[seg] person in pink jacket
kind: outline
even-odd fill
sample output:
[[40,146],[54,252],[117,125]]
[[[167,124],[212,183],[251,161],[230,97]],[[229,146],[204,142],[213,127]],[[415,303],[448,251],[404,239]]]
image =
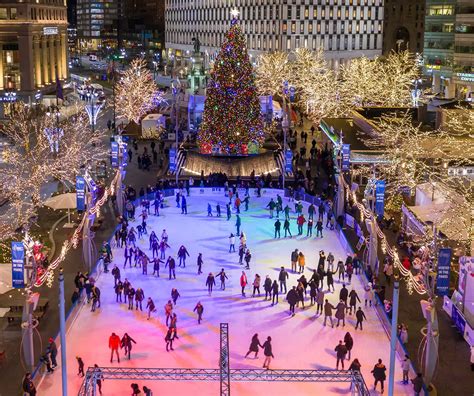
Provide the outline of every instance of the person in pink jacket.
[[242,288],[242,296],[245,297],[245,288],[248,282],[247,279],[247,277],[244,271],[242,271],[242,274],[240,278],[240,284]]

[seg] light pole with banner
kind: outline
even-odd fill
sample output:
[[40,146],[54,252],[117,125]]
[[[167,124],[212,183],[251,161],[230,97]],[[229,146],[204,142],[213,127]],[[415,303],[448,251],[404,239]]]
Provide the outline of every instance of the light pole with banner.
[[179,170],[177,165],[178,147],[179,142],[178,138],[179,126],[179,110],[178,101],[181,85],[179,78],[172,81],[172,91],[174,99],[175,111],[175,150],[176,148],[175,157],[175,172],[176,176],[175,183],[176,181],[176,186],[178,189],[179,177]]
[[99,96],[98,92],[95,89],[91,92],[87,92],[85,96],[86,96],[86,104],[85,108],[89,118],[90,124],[92,128],[92,132],[95,133],[95,127],[97,120],[99,114],[103,106],[103,102],[98,102]]

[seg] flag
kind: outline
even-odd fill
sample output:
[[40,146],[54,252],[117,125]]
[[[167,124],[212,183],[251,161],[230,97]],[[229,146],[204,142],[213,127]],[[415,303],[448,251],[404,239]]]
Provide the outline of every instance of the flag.
[[56,74],[56,98],[64,100],[63,91],[63,89],[60,81],[58,76]]

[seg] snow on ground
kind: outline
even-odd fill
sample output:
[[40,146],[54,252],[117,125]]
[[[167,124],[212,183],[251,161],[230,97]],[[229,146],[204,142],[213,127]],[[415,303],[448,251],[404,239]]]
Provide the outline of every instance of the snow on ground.
[[[82,380],[76,376],[77,368],[75,357],[81,355],[87,368],[95,363],[104,367],[110,367],[108,341],[111,332],[115,332],[121,337],[126,331],[138,342],[133,347],[131,360],[121,359],[120,367],[145,367],[218,368],[219,350],[219,323],[228,321],[230,329],[230,364],[232,368],[261,368],[263,363],[263,350],[257,359],[244,359],[253,334],[258,333],[262,344],[267,336],[271,336],[275,358],[270,365],[275,369],[334,369],[336,361],[334,348],[348,330],[355,340],[351,358],[359,357],[364,377],[371,390],[373,385],[372,369],[378,358],[382,358],[388,369],[389,355],[389,341],[373,309],[365,309],[368,320],[364,324],[364,331],[354,330],[355,318],[350,316],[344,328],[323,327],[321,317],[315,317],[315,307],[298,309],[295,317],[288,316],[288,306],[282,294],[279,304],[273,307],[262,297],[251,297],[251,286],[247,286],[247,298],[241,297],[239,280],[243,267],[239,265],[237,253],[228,253],[228,235],[235,230],[235,212],[229,222],[224,215],[227,199],[222,192],[206,191],[204,195],[195,190],[188,200],[188,214],[182,216],[172,197],[167,198],[167,206],[160,217],[150,216],[148,223],[149,233],[153,228],[159,237],[164,227],[168,231],[172,255],[183,244],[190,253],[185,269],[177,268],[177,280],[169,280],[165,269],[161,269],[159,278],[153,276],[149,266],[148,275],[141,275],[141,269],[135,268],[123,270],[123,250],[114,248],[114,262],[120,266],[123,278],[127,277],[135,288],[140,287],[145,291],[145,300],[150,295],[158,308],[152,319],[147,321],[145,312],[127,310],[127,305],[115,303],[112,274],[102,274],[97,283],[101,291],[102,307],[93,313],[85,306],[67,336],[68,389],[70,395],[76,395]],[[277,240],[273,239],[273,222],[265,208],[271,196],[267,193],[261,198],[252,197],[249,212],[242,212],[242,229],[247,235],[247,244],[252,252],[251,269],[246,272],[250,285],[257,273],[264,279],[267,274],[276,280],[280,266],[290,267],[290,252],[296,248],[305,253],[307,279],[316,265],[319,251],[332,252],[337,260],[347,257],[335,233],[325,229],[323,238],[296,237]],[[343,394],[350,394],[348,384],[254,383],[232,383],[232,395],[276,395]],[[147,385],[158,395],[188,395],[192,392],[202,395],[217,395],[219,383],[147,382],[136,380],[140,386]],[[175,286],[181,294],[177,307],[179,340],[175,340],[175,352],[166,352],[164,338],[166,331],[163,308]],[[229,277],[225,291],[219,290],[219,280],[211,298],[204,283],[209,272],[217,273],[223,267]],[[53,375],[46,376],[39,388],[39,395],[60,395],[61,376],[59,368]],[[130,381],[104,381],[103,395],[130,395]],[[401,385],[401,371],[397,362],[395,394],[408,396],[410,387]],[[223,209],[223,218],[207,217],[207,202],[215,206],[219,201]],[[204,321],[199,326],[193,309],[199,300],[204,306]],[[203,274],[197,275],[196,259],[201,252],[204,260]],[[355,287],[362,299],[363,295],[362,284],[355,276],[350,287]],[[327,294],[331,303],[336,304],[341,285],[336,282],[336,293]],[[296,284],[299,275],[290,272],[289,287]],[[149,252],[147,239],[141,239],[138,244],[145,252]],[[293,212],[291,226],[293,234],[297,233],[296,220]],[[112,366],[120,365],[115,361]]]

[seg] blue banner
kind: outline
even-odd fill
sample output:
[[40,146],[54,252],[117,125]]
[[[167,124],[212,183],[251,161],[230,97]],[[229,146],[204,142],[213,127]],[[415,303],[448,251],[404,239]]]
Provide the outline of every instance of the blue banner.
[[111,143],[111,164],[113,168],[117,168],[119,165],[119,145],[117,142],[113,141]]
[[451,248],[443,248],[439,249],[438,256],[438,263],[436,285],[436,294],[440,296],[448,295],[449,290],[450,272],[452,252]]
[[85,180],[83,176],[77,176],[76,179],[76,200],[77,210],[80,211],[84,211],[85,209]]
[[384,214],[384,210],[385,188],[385,181],[383,180],[378,180],[377,182],[376,180],[375,193],[375,214],[376,214],[378,218],[382,218]]
[[290,96],[289,94],[289,96],[290,102],[294,102],[295,98],[295,94],[296,90],[295,87],[291,86],[289,89]]
[[174,172],[176,169],[176,149],[174,148],[170,148],[169,151],[169,170],[170,172]]
[[12,286],[15,288],[22,288],[25,286],[24,281],[24,269],[25,251],[23,242],[12,242],[11,245],[12,269]]
[[285,153],[285,172],[293,172],[292,165],[293,155],[292,151],[288,149]]
[[350,169],[350,144],[343,144],[342,147],[342,171],[349,171]]

